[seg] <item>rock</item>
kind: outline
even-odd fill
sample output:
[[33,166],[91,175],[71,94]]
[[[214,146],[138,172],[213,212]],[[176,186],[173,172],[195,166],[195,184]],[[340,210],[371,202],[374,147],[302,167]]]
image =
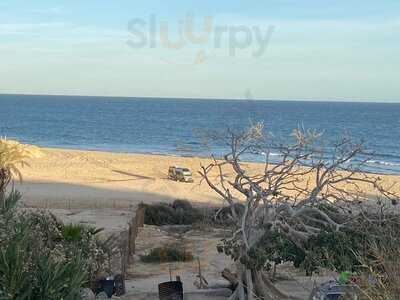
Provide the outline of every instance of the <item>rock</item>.
[[83,289],[81,293],[82,297],[83,300],[94,300],[96,299],[95,295],[91,289],[87,288]]

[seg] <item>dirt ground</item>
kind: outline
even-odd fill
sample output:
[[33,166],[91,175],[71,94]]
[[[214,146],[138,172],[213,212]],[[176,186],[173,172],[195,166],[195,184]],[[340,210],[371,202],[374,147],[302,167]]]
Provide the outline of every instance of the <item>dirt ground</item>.
[[[170,280],[170,273],[173,277],[180,276],[184,287],[185,299],[228,299],[230,294],[229,290],[220,288],[228,284],[222,277],[221,273],[224,268],[234,269],[232,262],[228,257],[223,254],[218,253],[216,247],[218,242],[228,234],[223,229],[195,228],[183,228],[167,226],[158,227],[145,225],[140,231],[136,244],[137,253],[134,263],[128,271],[129,276],[126,282],[127,294],[123,299],[147,300],[158,299],[158,284]],[[133,212],[128,210],[107,209],[85,210],[52,209],[51,212],[67,223],[89,224],[98,227],[104,228],[104,234],[117,234],[126,229]],[[288,265],[283,265],[278,267],[276,286],[286,293],[303,299],[307,299],[314,285],[334,278],[337,274],[331,273],[326,273],[319,276],[310,277]],[[153,248],[172,244],[179,244],[194,255],[195,259],[191,262],[165,263],[142,263],[139,257]],[[199,272],[198,262],[197,258],[199,258],[203,276],[212,287],[221,287],[215,290],[199,290],[193,283],[198,280],[197,276]]]

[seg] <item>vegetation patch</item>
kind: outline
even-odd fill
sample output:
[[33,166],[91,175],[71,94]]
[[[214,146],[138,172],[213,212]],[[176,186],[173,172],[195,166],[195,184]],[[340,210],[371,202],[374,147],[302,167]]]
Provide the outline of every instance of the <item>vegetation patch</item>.
[[172,245],[174,246],[169,246],[159,247],[152,249],[148,254],[141,256],[141,260],[146,263],[155,263],[176,262],[183,262],[192,261],[194,257],[193,257],[192,253],[187,251],[181,247],[177,245]]
[[3,207],[0,211],[0,299],[47,299],[52,300],[60,299],[71,300],[80,299],[82,289],[89,286],[99,273],[109,273],[110,251],[105,243],[95,235],[100,231],[90,227],[79,225],[65,225],[52,214],[40,211],[33,212],[29,211],[21,212],[15,209],[21,194],[13,192],[3,198]]
[[183,200],[176,200],[171,204],[165,204],[163,203],[150,205],[148,204],[142,204],[145,209],[145,218],[144,223],[148,225],[162,226],[163,225],[191,225],[200,222],[211,220],[212,216],[203,209],[193,207],[189,201]]

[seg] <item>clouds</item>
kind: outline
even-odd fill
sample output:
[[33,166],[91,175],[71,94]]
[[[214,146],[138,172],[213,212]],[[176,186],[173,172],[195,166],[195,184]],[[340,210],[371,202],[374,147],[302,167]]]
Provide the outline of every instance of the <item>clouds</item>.
[[[0,74],[2,81],[0,92],[41,93],[52,93],[135,96],[204,97],[234,98],[243,97],[244,91],[251,89],[257,98],[272,99],[366,99],[372,100],[400,98],[400,88],[395,83],[396,71],[400,65],[400,2],[389,0],[384,2],[351,0],[341,2],[329,0],[323,2],[314,0],[298,1],[287,0],[255,1],[216,1],[206,0],[199,4],[173,2],[165,3],[160,0],[151,0],[147,2],[91,0],[85,1],[72,0],[48,1],[42,0],[33,2],[4,0],[0,5]],[[216,26],[257,26],[262,29],[275,26],[266,53],[254,59],[247,51],[238,49],[234,58],[229,55],[228,43],[221,43],[222,47],[218,50],[210,44],[200,45],[199,49],[189,46],[179,49],[165,49],[161,47],[133,49],[126,44],[133,37],[128,30],[129,21],[136,18],[146,19],[154,13],[159,20],[171,24],[171,38],[176,38],[179,21],[193,11],[199,30],[204,17],[212,16]],[[205,54],[199,65],[191,63],[200,49]]]

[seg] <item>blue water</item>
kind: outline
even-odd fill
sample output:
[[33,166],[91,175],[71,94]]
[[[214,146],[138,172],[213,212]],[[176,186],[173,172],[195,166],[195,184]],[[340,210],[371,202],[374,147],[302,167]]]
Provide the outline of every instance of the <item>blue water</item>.
[[208,155],[212,152],[222,153],[225,148],[221,145],[216,145],[211,149],[205,146],[199,138],[199,133],[229,126],[236,128],[243,128],[253,121],[263,120],[268,130],[279,136],[287,135],[300,124],[307,128],[311,128],[323,131],[326,138],[330,139],[346,132],[358,140],[364,140],[370,150],[375,153],[374,159],[369,162],[369,169],[378,172],[400,174],[400,104],[356,103],[321,102],[213,100],[190,100],[87,97],[41,96],[0,95],[0,135],[41,146],[122,152],[166,154],[200,156]]

